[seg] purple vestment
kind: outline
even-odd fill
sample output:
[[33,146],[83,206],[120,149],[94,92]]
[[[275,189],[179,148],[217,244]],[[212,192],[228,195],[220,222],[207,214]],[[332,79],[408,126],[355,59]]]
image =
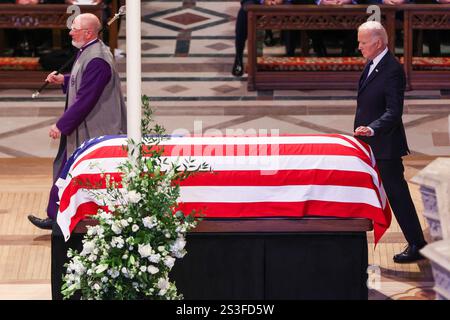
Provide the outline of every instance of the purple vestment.
[[[97,103],[104,89],[110,80],[112,75],[111,67],[107,62],[100,58],[93,58],[87,65],[85,70],[82,75],[82,78],[79,90],[77,91],[76,100],[71,106],[66,106],[65,112],[57,122],[56,125],[63,135],[69,135],[81,124]],[[47,216],[55,220],[58,208],[57,202],[59,201],[57,186],[53,185],[50,192],[47,210]],[[66,95],[69,87],[70,73],[64,76],[64,83],[62,86],[63,91]],[[64,151],[61,162],[56,179],[59,175],[67,160],[67,153]],[[87,47],[99,41],[95,40],[80,49],[75,60],[76,61]]]

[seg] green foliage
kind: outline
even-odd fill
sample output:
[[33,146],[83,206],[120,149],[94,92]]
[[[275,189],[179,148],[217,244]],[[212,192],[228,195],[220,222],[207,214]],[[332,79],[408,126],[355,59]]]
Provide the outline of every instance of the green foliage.
[[83,250],[79,253],[70,249],[67,256],[71,259],[66,265],[67,271],[63,278],[62,294],[67,299],[78,293],[85,299],[182,299],[182,294],[178,293],[175,283],[170,281],[169,274],[176,260],[181,258],[186,254],[185,245],[185,234],[196,226],[198,219],[194,218],[195,211],[187,215],[176,210],[180,191],[179,183],[195,173],[208,170],[208,165],[204,163],[196,165],[190,161],[181,165],[169,162],[163,156],[164,149],[160,144],[164,139],[164,128],[158,125],[153,125],[152,114],[148,97],[142,97],[143,109],[142,131],[145,135],[141,144],[128,140],[128,148],[133,151],[135,159],[126,161],[118,168],[122,175],[122,180],[118,183],[106,174],[107,187],[106,192],[96,189],[88,189],[109,208],[110,213],[100,210],[94,218],[98,220],[98,225],[89,227],[83,241]]

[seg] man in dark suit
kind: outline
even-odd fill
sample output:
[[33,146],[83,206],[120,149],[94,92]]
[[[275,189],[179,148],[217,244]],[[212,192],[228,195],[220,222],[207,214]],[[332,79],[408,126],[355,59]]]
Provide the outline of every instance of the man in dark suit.
[[388,39],[385,29],[379,22],[371,21],[361,25],[358,30],[359,49],[368,61],[359,82],[356,114],[354,124],[354,134],[370,145],[375,156],[381,177],[390,205],[408,243],[407,248],[401,253],[395,255],[393,259],[397,263],[407,263],[414,262],[423,258],[419,251],[426,244],[416,211],[404,175],[404,169],[401,157],[409,153],[404,127],[402,121],[403,106],[405,85],[405,75],[402,67],[393,54],[389,52],[387,47]]

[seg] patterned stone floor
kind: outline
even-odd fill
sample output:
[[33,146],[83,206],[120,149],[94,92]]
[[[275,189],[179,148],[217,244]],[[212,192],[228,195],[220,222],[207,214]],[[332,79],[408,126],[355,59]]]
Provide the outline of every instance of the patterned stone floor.
[[[283,133],[351,133],[354,112],[356,92],[328,90],[247,91],[246,76],[235,78],[229,73],[233,62],[235,17],[240,3],[233,0],[217,1],[165,0],[161,1],[142,1],[142,49],[143,93],[151,97],[156,121],[165,127],[168,133],[192,133],[233,132],[251,133],[268,131]],[[0,189],[0,299],[50,299],[50,249],[48,233],[38,231],[26,222],[26,215],[33,210],[43,217],[47,192],[50,182],[50,162],[56,153],[57,143],[48,139],[48,129],[63,112],[64,96],[57,90],[46,90],[37,101],[31,99],[32,90],[0,90],[0,159],[0,180],[5,183]],[[450,155],[449,119],[450,113],[450,92],[436,90],[407,92],[403,117],[412,154],[406,158],[406,174],[409,179],[436,157]],[[395,221],[375,250],[369,233],[369,262],[380,274],[371,291],[370,299],[432,299],[434,295],[432,290],[433,280],[428,262],[408,265],[395,265],[392,261],[392,254],[402,251],[405,241]],[[410,185],[425,234],[428,228],[421,214],[423,210],[417,186]],[[117,61],[126,92],[125,58],[118,58]],[[125,22],[121,24],[119,48],[125,52]],[[30,269],[30,262],[40,258],[38,267]],[[280,47],[266,48],[271,52],[282,52]]]

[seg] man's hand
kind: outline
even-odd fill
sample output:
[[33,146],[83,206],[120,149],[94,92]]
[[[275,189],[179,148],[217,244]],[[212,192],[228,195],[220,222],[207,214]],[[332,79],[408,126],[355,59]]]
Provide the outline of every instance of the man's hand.
[[337,5],[341,5],[352,4],[352,0],[337,0],[336,3]]
[[54,125],[52,125],[49,131],[49,136],[54,139],[58,139],[61,135],[61,133],[59,129],[57,127],[55,123]]
[[266,5],[278,5],[283,3],[283,0],[265,0],[264,3]]
[[322,0],[321,2],[320,0],[320,5],[335,5],[339,4],[337,2],[337,0]]
[[383,3],[384,4],[391,5],[395,5],[402,4],[406,2],[406,0],[384,0]]
[[54,71],[48,75],[46,79],[47,82],[54,84],[63,84],[64,82],[64,75],[60,74],[56,75],[57,71]]
[[364,126],[361,126],[357,128],[354,133],[354,136],[372,136],[372,132],[369,128]]
[[26,5],[33,4],[38,4],[39,2],[39,0],[16,0],[16,4]]

